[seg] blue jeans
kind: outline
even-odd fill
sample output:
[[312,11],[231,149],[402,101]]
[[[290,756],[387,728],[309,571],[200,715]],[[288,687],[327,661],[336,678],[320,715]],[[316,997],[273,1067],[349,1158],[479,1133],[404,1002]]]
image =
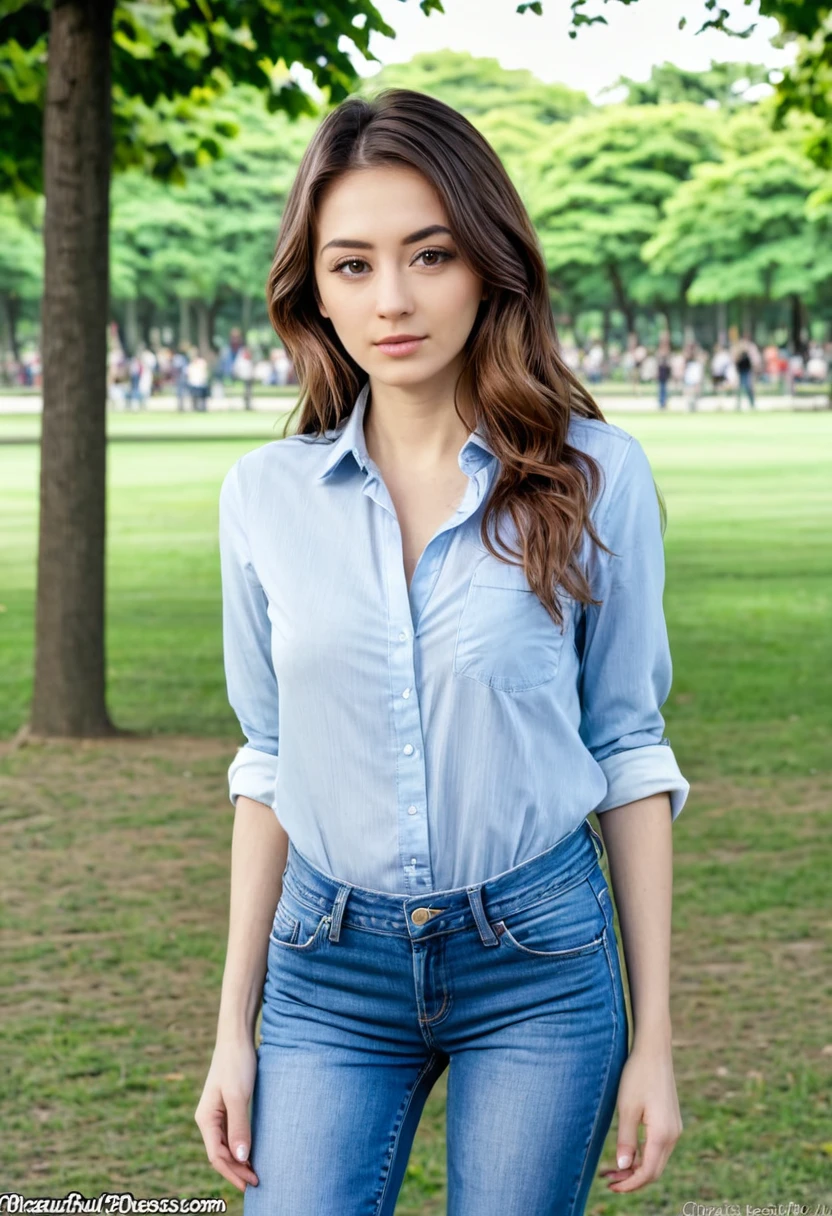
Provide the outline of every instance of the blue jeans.
[[743,389],[748,397],[751,406],[755,408],[755,401],[752,377],[752,372],[739,372],[739,381],[737,395],[737,408],[739,409],[741,405],[741,398]]
[[317,870],[291,843],[269,946],[252,1114],[252,1164],[260,1183],[245,1190],[244,1216],[392,1216],[425,1100],[447,1066],[447,1216],[581,1216],[612,1119],[620,1077],[628,1052],[628,1025],[610,893],[600,862],[604,844],[586,821],[550,849],[479,885],[411,897],[359,888]]

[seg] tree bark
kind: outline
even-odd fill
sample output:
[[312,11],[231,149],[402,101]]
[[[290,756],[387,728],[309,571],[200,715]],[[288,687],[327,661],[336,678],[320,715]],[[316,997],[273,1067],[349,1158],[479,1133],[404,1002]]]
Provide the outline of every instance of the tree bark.
[[179,343],[180,347],[190,347],[191,343],[190,308],[189,302],[186,298],[179,296]]
[[790,295],[790,336],[791,348],[794,353],[801,353],[802,345],[801,337],[802,321],[800,298],[797,294]]
[[628,336],[637,340],[636,319],[635,309],[632,303],[628,298],[618,266],[611,262],[608,266],[608,272],[616,301],[617,306],[624,316],[627,328]]
[[19,300],[13,293],[9,292],[2,293],[4,315],[7,329],[9,348],[16,363],[20,363],[20,351],[17,339],[17,322],[19,310]]
[[45,272],[42,312],[43,392],[34,684],[30,728],[35,735],[90,737],[117,733],[107,713],[105,699],[104,615],[106,443],[106,331],[109,297],[109,184],[111,164],[111,48],[113,0],[73,0],[52,5],[44,124]]
[[210,328],[207,304],[202,300],[196,301],[198,345],[200,354],[204,357],[208,357],[210,353]]
[[125,301],[125,332],[127,349],[130,355],[137,353],[140,341],[137,302],[134,298],[128,297]]

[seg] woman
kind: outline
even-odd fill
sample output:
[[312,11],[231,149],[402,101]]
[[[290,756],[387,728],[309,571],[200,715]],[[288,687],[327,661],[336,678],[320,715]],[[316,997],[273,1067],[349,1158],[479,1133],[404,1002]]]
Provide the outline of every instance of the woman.
[[[447,1066],[448,1213],[493,1216],[582,1213],[617,1101],[620,1168],[604,1171],[610,1191],[631,1192],[660,1175],[682,1127],[672,1068],[668,992],[672,825],[690,789],[662,732],[671,665],[663,613],[662,519],[648,460],[636,439],[609,423],[560,357],[540,245],[522,204],[494,151],[465,118],[433,98],[406,90],[387,90],[370,102],[351,97],[326,117],[307,149],[288,199],[267,287],[271,321],[299,373],[301,414],[298,433],[246,454],[228,471],[219,501],[228,695],[247,740],[228,770],[234,821],[229,939],[214,1057],[196,1115],[212,1165],[245,1193],[245,1216],[392,1215],[425,1098]],[[624,941],[635,1027],[631,1049],[610,894],[599,860],[606,845]],[[262,995],[261,1042],[255,1053],[254,1030]],[[593,809],[600,814],[602,837],[585,820]]]

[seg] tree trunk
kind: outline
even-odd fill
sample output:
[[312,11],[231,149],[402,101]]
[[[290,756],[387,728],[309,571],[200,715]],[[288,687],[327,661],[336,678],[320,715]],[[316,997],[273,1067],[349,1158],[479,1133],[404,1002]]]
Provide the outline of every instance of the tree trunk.
[[17,339],[17,321],[19,313],[19,300],[13,293],[9,292],[2,293],[4,315],[6,324],[9,348],[16,363],[20,363],[20,351]]
[[791,305],[790,316],[790,329],[791,345],[793,353],[802,353],[802,316],[801,301],[799,296],[795,293],[790,296]]
[[179,346],[189,348],[191,344],[190,307],[189,301],[183,297],[179,297]]
[[138,351],[140,338],[138,317],[137,302],[134,298],[127,298],[125,302],[125,336],[128,353],[132,355]]
[[203,300],[196,301],[198,345],[201,356],[207,358],[210,353],[210,346],[208,308],[206,304]]
[[105,705],[104,600],[106,441],[106,334],[109,294],[109,185],[111,161],[111,79],[110,58],[113,0],[73,0],[52,6],[44,122],[45,268],[42,314],[43,396],[34,681],[30,728],[35,735],[90,737],[116,733]]
[[717,340],[721,347],[726,347],[728,343],[727,307],[726,302],[721,301],[717,303],[716,327],[717,331]]
[[628,297],[617,265],[611,263],[607,267],[617,306],[624,316],[627,328],[628,336],[637,340],[635,308]]
[[213,303],[208,308],[208,338],[210,353],[212,357],[215,352],[215,347],[214,340],[215,336],[216,318],[220,303],[219,299],[215,299]]

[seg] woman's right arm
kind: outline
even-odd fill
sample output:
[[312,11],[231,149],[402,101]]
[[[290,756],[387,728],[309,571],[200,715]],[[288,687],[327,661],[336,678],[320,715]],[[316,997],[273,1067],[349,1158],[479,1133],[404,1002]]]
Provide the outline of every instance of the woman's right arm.
[[212,1166],[243,1192],[247,1183],[257,1185],[257,1176],[247,1163],[251,1147],[249,1108],[256,1072],[254,1034],[267,963],[269,933],[281,891],[289,838],[271,807],[241,794],[236,800],[232,842],[229,928],[215,1049],[203,1092],[195,1116]]
[[271,631],[267,597],[255,570],[248,537],[244,485],[240,475],[242,458],[230,469],[223,482],[219,500],[219,534],[222,586],[223,650],[229,702],[248,742],[238,750],[228,770],[229,796],[235,807],[232,843],[229,933],[214,1054],[196,1116],[212,1166],[241,1190],[258,1181],[248,1162],[251,1144],[248,1108],[256,1075],[254,1031],[267,963],[269,933],[281,891],[289,840],[273,809],[279,758],[279,691],[271,654]]

